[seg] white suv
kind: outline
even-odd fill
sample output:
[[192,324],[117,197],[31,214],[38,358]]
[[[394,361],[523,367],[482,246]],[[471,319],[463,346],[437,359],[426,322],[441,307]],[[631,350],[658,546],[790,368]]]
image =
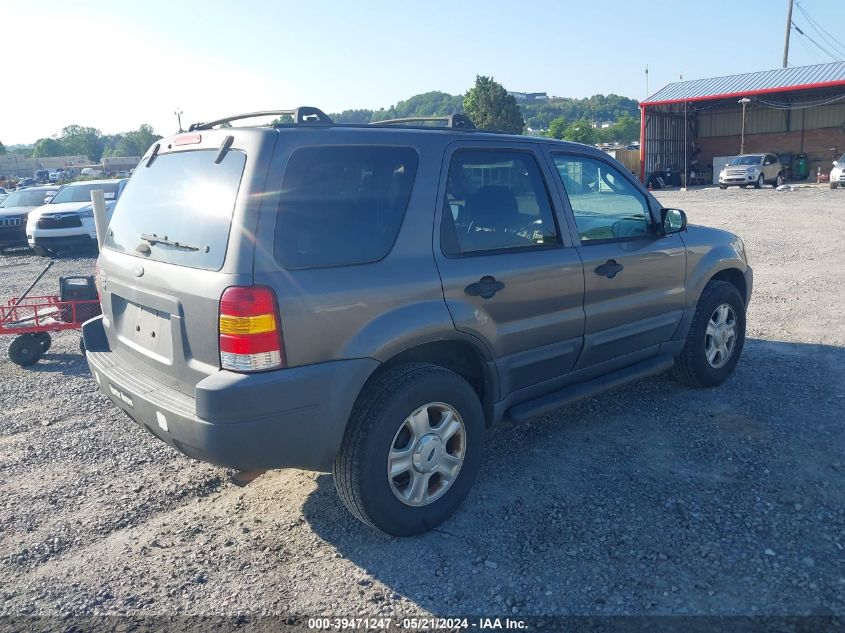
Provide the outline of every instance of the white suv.
[[81,247],[96,245],[96,234],[91,201],[91,190],[103,190],[109,217],[116,201],[128,180],[102,180],[77,182],[63,186],[48,203],[30,212],[27,219],[26,230],[27,241],[37,255],[47,256],[58,251]]
[[762,153],[760,154],[748,154],[732,157],[720,172],[719,177],[719,185],[721,189],[725,189],[729,186],[739,186],[744,188],[751,184],[758,189],[767,184],[777,187],[784,183],[783,168],[777,156],[771,153]]
[[838,161],[833,161],[833,168],[831,171],[829,180],[831,189],[836,189],[837,187],[841,187],[845,188],[845,154],[843,154]]

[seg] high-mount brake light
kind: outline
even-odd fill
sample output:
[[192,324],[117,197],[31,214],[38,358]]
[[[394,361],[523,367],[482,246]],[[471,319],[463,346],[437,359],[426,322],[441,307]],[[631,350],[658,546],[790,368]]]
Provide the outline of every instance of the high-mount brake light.
[[181,135],[176,137],[174,141],[174,145],[179,146],[183,145],[198,144],[202,142],[202,136],[199,134],[187,134],[185,135]]
[[275,295],[271,289],[265,286],[242,286],[226,288],[220,300],[219,317],[219,341],[221,368],[238,372],[249,372],[269,370],[284,367],[286,363],[281,327]]

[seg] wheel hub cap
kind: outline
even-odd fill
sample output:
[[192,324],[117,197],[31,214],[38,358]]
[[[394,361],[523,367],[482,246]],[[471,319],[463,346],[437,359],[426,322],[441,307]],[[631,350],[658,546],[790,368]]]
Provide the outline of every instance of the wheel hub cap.
[[466,447],[466,433],[463,421],[455,408],[443,403],[430,403],[417,409],[406,418],[395,435],[388,454],[387,465],[387,475],[392,492],[402,503],[412,506],[422,506],[430,504],[442,496],[456,480],[464,460]]
[[441,459],[445,453],[445,446],[440,437],[434,434],[427,434],[417,442],[412,461],[415,469],[421,473],[429,473],[436,469]]
[[713,313],[708,321],[705,339],[705,352],[708,364],[715,369],[723,367],[731,357],[736,344],[737,334],[736,316],[732,307],[728,304],[721,304]]

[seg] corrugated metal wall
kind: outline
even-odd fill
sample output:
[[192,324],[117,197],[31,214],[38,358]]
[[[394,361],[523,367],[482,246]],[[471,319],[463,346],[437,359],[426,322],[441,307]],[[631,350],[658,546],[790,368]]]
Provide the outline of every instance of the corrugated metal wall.
[[[802,117],[804,130],[832,127],[838,127],[845,124],[845,103],[789,111],[771,108],[748,107],[745,134],[760,134],[793,131],[802,129]],[[699,128],[698,137],[703,138],[738,135],[741,133],[742,109],[718,110],[698,113]]]
[[[647,114],[645,134],[645,173],[646,177],[660,166],[663,168],[670,167],[676,170],[683,170],[684,164],[684,115],[654,112],[647,108]],[[693,141],[692,131],[688,130],[687,138],[688,146]]]

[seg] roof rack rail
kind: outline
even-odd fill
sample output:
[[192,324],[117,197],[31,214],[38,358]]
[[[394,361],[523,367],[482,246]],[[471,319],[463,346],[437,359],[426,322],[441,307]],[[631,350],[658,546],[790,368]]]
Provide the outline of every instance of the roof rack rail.
[[332,125],[333,121],[323,111],[318,108],[309,106],[303,106],[295,109],[262,111],[241,114],[228,117],[209,122],[200,122],[189,125],[188,132],[211,129],[216,126],[232,122],[238,120],[252,118],[262,116],[274,116],[288,115],[292,117],[294,124],[317,124]]
[[470,118],[463,114],[457,113],[444,116],[427,116],[400,118],[377,121],[372,121],[369,125],[399,125],[429,122],[445,122],[448,124],[444,127],[458,129],[477,129]]

